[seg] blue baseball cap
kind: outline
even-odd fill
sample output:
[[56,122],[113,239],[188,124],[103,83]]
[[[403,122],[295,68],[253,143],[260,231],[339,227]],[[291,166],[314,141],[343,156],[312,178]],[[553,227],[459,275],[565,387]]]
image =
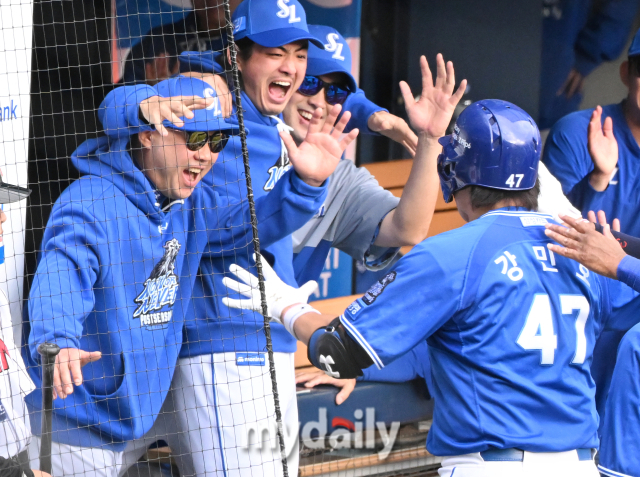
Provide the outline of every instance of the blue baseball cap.
[[318,25],[308,25],[309,32],[316,37],[325,40],[324,49],[319,48],[314,45],[310,45],[308,51],[308,58],[306,74],[313,76],[319,76],[332,73],[342,73],[347,76],[348,86],[349,90],[354,94],[357,90],[357,85],[355,79],[351,74],[352,58],[350,49],[344,37],[336,30],[328,26]]
[[296,0],[244,0],[236,9],[232,16],[234,27],[234,37],[236,41],[246,37],[264,47],[272,48],[281,46],[301,40],[307,40],[319,48],[323,48],[323,43],[315,37],[309,33],[306,20],[306,14],[301,4]]
[[628,55],[629,57],[633,56],[640,55],[640,28],[636,33],[630,46],[628,51]]
[[238,124],[226,119],[222,115],[219,101],[215,90],[207,83],[199,79],[190,77],[178,76],[157,83],[154,87],[160,96],[164,97],[183,96],[194,96],[203,98],[208,97],[215,98],[214,103],[205,109],[201,109],[193,110],[194,117],[190,119],[181,116],[185,126],[179,127],[167,120],[163,120],[163,125],[168,128],[182,130],[190,132],[200,131],[203,132],[210,132],[223,131],[231,135],[239,134],[239,129]]

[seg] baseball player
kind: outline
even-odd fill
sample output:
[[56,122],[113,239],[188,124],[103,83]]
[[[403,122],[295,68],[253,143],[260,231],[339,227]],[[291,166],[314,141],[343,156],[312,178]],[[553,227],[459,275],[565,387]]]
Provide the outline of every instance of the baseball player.
[[[50,475],[29,468],[29,459],[27,449],[31,436],[29,417],[24,400],[25,396],[34,390],[34,385],[28,375],[19,350],[14,341],[14,328],[11,317],[9,304],[5,295],[0,290],[0,475],[10,477],[22,477],[43,476],[47,477]],[[29,190],[16,194],[17,187],[2,182],[0,177],[0,203],[10,203],[28,196]],[[3,233],[2,225],[7,219],[6,214],[0,208],[0,237]]]
[[[365,170],[355,168],[350,161],[342,161],[333,175],[322,213],[294,234],[295,276],[298,285],[318,278],[329,248],[333,245],[346,251],[372,268],[384,268],[394,256],[399,246],[416,243],[426,236],[434,207],[426,205],[438,186],[435,174],[427,175],[425,155],[417,155],[412,173],[401,202],[382,189]],[[284,120],[292,129],[292,138],[299,142],[305,137],[308,126],[308,112],[320,109],[324,117],[328,108],[326,99],[331,91],[332,102],[344,101],[344,108],[356,113],[347,126],[355,125],[366,129],[377,116],[384,118],[387,113],[367,100],[361,91],[355,92],[355,82],[350,73],[349,47],[339,33],[328,27],[310,26],[310,32],[335,51],[324,51],[310,43],[305,80],[289,101],[283,113]],[[231,352],[226,357],[224,366],[221,362],[224,356],[216,355],[218,376],[240,376],[243,396],[246,402],[242,412],[226,412],[225,407],[214,403],[224,401],[228,391],[224,384],[215,387],[213,396],[207,397],[208,403],[193,397],[187,409],[197,409],[195,402],[208,407],[222,424],[220,444],[204,430],[201,416],[188,418],[188,422],[198,424],[197,434],[191,439],[192,443],[209,438],[212,458],[202,458],[201,465],[225,469],[234,468],[239,460],[237,446],[243,442],[236,436],[248,433],[241,428],[233,435],[229,436],[233,423],[251,421],[244,416],[252,416],[256,393],[262,393],[261,387],[253,384],[250,377],[251,368],[247,366],[238,367],[237,359],[244,359],[244,353],[236,353],[236,363]],[[199,71],[218,71],[212,55],[189,53],[181,56],[181,66]],[[281,397],[289,398],[289,410],[294,407],[292,356],[285,371],[278,370],[278,381]],[[204,296],[212,297],[206,316],[234,314],[225,310],[219,286],[205,290]],[[187,389],[199,389],[191,382],[192,371],[176,375],[189,377],[181,386]],[[322,84],[315,80],[328,80],[330,74],[337,86],[312,90]],[[239,328],[239,315],[235,322],[236,350],[240,350],[237,337],[248,333]],[[274,334],[274,347],[277,352],[282,343],[280,334]],[[289,453],[291,470],[297,461],[297,453]],[[205,338],[210,335],[200,332],[200,344],[209,345]],[[551,200],[555,208],[565,200],[560,192],[561,200]],[[299,119],[301,107],[306,110],[307,119]],[[265,348],[260,346],[246,350],[258,353]],[[250,161],[256,163],[249,143]],[[202,316],[196,301],[196,317]],[[439,66],[444,72],[444,62],[440,57]],[[283,267],[283,262],[276,260],[276,266]],[[335,58],[338,48],[342,54]],[[223,278],[217,271],[213,276]],[[216,454],[217,444],[222,451]],[[285,276],[281,267],[278,274]],[[247,464],[247,473],[252,470]],[[407,138],[403,143],[411,144]]]
[[[561,182],[564,193],[586,218],[588,211],[603,210],[608,217],[619,218],[623,231],[634,236],[640,236],[640,220],[636,211],[640,205],[640,196],[634,192],[639,179],[636,164],[640,151],[637,139],[640,128],[640,59],[640,29],[636,34],[628,51],[628,58],[620,67],[620,78],[629,90],[627,98],[620,103],[574,113],[563,118],[552,128],[546,143],[542,160],[557,179]],[[623,334],[618,332],[606,332],[601,335],[594,351],[593,377],[597,385],[597,403],[599,412],[603,411],[609,384],[615,363],[615,350]],[[591,154],[588,140],[601,142],[613,152],[603,157]]]
[[[165,435],[161,418],[156,432],[153,426],[169,389],[183,339],[184,318],[203,250],[224,255],[238,243],[247,243],[251,236],[249,208],[198,184],[238,126],[223,120],[210,87],[198,79],[180,77],[160,82],[154,89],[157,108],[148,105],[146,118],[151,124],[122,131],[105,130],[108,136],[84,142],[71,158],[83,176],[64,192],[54,206],[43,240],[43,251],[30,293],[28,312],[29,351],[25,358],[36,386],[40,386],[35,348],[44,341],[60,345],[54,377],[55,394],[62,399],[54,401],[53,430],[53,475],[116,476],[142,455],[150,443]],[[305,176],[304,171],[297,175],[286,174],[273,190],[274,194],[256,199],[257,219],[266,224],[260,236],[267,244],[287,235],[311,217],[325,198],[326,186],[310,186],[303,181],[319,181],[318,175]],[[314,166],[314,174],[331,173],[343,152],[335,136],[321,132],[322,124],[315,124],[315,145],[307,141],[307,162]],[[127,102],[136,107],[99,110],[102,118],[111,114],[140,115],[135,96]],[[31,409],[38,415],[41,398],[40,388],[26,398]],[[31,422],[35,435],[40,434],[38,417]],[[33,439],[36,456],[40,441],[37,437]]]
[[[279,319],[294,336],[308,344],[311,363],[338,378],[354,378],[371,364],[382,368],[426,339],[429,346],[435,402],[434,417],[426,446],[432,454],[444,456],[440,476],[599,475],[592,458],[598,443],[593,383],[589,370],[595,338],[602,328],[623,329],[637,323],[640,298],[629,287],[599,276],[573,261],[549,253],[545,225],[554,221],[550,216],[537,213],[537,166],[541,148],[539,132],[530,116],[515,105],[495,99],[472,103],[457,119],[453,136],[439,139],[444,147],[438,159],[438,172],[445,199],[449,202],[455,194],[457,209],[468,225],[423,241],[397,263],[395,268],[337,318],[320,314],[305,303],[304,294],[285,285],[270,271],[266,283],[270,316]],[[226,285],[250,298],[242,300],[226,299],[229,306],[255,307],[256,288],[247,271],[233,267],[242,283],[225,278]],[[431,123],[427,137],[436,138],[445,132],[445,123]]]
[[[628,477],[640,475],[640,447],[637,433],[640,423],[640,377],[638,366],[640,362],[640,325],[636,325],[624,335],[617,349],[617,361],[613,372],[601,428],[601,442],[599,452],[599,469],[602,474],[617,477]],[[598,233],[592,224],[565,218],[565,222],[568,228],[557,226],[548,226],[547,235],[564,246],[552,245],[549,247],[556,253],[576,260],[591,270],[604,276],[619,280],[640,292],[640,261],[637,257],[640,244],[640,239],[618,234],[616,239],[607,224],[605,214],[600,212],[600,221],[604,226],[604,234]],[[626,253],[631,246],[635,249],[635,257]]]
[[[197,474],[236,472],[243,474],[259,468],[264,476],[281,473],[280,455],[273,451],[276,434],[271,432],[264,447],[261,431],[254,446],[247,441],[248,432],[257,425],[270,428],[275,421],[270,378],[266,364],[263,318],[258,314],[239,313],[224,306],[219,295],[225,289],[220,282],[231,262],[240,261],[248,266],[252,248],[249,243],[235,243],[235,257],[230,259],[206,253],[201,263],[200,278],[196,283],[193,317],[185,323],[186,340],[174,381],[173,402],[176,408],[181,433]],[[243,80],[242,103],[245,123],[250,131],[247,138],[254,194],[256,198],[270,195],[290,169],[304,166],[305,145],[296,145],[284,132],[288,130],[279,114],[303,80],[306,68],[308,42],[323,44],[308,32],[302,6],[295,0],[290,1],[286,9],[274,0],[253,0],[243,2],[234,13],[239,66]],[[297,442],[297,410],[295,392],[293,359],[296,343],[282,326],[276,325],[272,330],[281,407],[288,433],[288,447],[292,449]],[[237,167],[236,158],[241,152],[240,141],[229,141],[213,171],[204,181],[226,195],[241,200],[246,194],[242,168]],[[264,254],[271,257],[280,273],[294,283],[292,238],[288,237],[262,249]],[[290,472],[295,473],[298,454],[292,453],[289,460]],[[142,87],[137,87],[135,104],[146,98]],[[336,115],[331,111],[326,120],[327,124],[335,121]],[[357,135],[357,128],[347,135],[347,143]],[[349,120],[350,114],[346,111],[338,125]],[[319,110],[312,122],[324,120]],[[110,129],[126,127],[104,125]],[[332,111],[341,111],[337,104]],[[260,229],[267,225],[260,222]]]

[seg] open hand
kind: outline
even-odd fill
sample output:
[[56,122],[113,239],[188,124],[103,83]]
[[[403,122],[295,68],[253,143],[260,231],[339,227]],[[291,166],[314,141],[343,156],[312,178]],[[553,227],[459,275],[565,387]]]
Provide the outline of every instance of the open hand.
[[280,136],[286,146],[291,164],[300,178],[306,183],[312,186],[319,187],[333,173],[346,149],[355,139],[359,132],[356,128],[341,139],[340,138],[351,116],[350,112],[345,112],[336,124],[336,120],[341,111],[341,105],[335,105],[329,110],[324,122],[322,118],[322,109],[318,108],[314,112],[304,141],[298,147],[288,132],[280,132]]
[[166,98],[159,96],[152,96],[140,102],[139,108],[144,118],[163,136],[168,136],[168,132],[162,123],[165,119],[179,127],[184,126],[184,122],[181,117],[189,119],[193,118],[194,114],[192,110],[199,109],[203,109],[213,104],[215,98],[203,98],[195,96],[175,96]]
[[602,108],[598,105],[592,114],[588,129],[588,148],[594,165],[594,169],[591,174],[590,179],[590,183],[594,189],[601,192],[607,188],[618,161],[618,144],[613,132],[612,117],[606,117],[603,125],[601,120],[602,114]]
[[583,219],[576,219],[562,214],[560,217],[567,227],[551,224],[546,225],[545,234],[563,246],[549,244],[548,248],[555,253],[575,260],[596,273],[613,279],[617,279],[617,269],[620,262],[626,255],[618,242],[612,234],[609,225],[605,222],[603,234],[596,231],[594,224]]
[[223,76],[211,73],[189,72],[185,72],[180,74],[183,76],[196,78],[206,82],[216,91],[216,94],[219,99],[221,113],[224,118],[230,117],[232,113],[233,97],[229,89],[227,82]]
[[318,385],[327,384],[332,385],[341,389],[336,396],[335,402],[338,405],[342,404],[350,395],[356,385],[356,379],[338,379],[330,377],[323,371],[316,369],[308,371],[306,370],[296,373],[296,384],[303,384],[307,388],[312,388]]
[[58,397],[65,399],[68,395],[73,393],[73,385],[78,386],[82,384],[83,378],[81,370],[86,364],[99,360],[101,357],[101,351],[90,352],[73,348],[62,348],[58,354],[54,365],[53,388],[54,398]]
[[406,82],[400,82],[400,88],[404,99],[406,111],[413,129],[430,137],[437,138],[444,135],[453,115],[456,106],[462,97],[466,89],[467,81],[463,80],[454,94],[455,78],[453,63],[450,61],[445,64],[442,54],[437,54],[437,76],[434,86],[431,72],[425,56],[420,57],[420,62],[422,73],[422,93],[419,100],[415,100],[410,88]]

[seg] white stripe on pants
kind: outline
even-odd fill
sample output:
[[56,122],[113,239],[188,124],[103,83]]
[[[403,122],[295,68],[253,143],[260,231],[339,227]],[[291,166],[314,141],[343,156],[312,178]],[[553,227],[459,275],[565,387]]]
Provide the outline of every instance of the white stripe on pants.
[[479,453],[444,458],[439,473],[439,477],[583,477],[599,477],[599,473],[593,460],[580,461],[575,450],[569,452],[547,453],[537,453],[525,452],[523,462],[499,461],[484,461]]
[[[196,477],[247,477],[254,476],[277,477],[282,475],[282,465],[275,427],[275,411],[267,353],[262,353],[265,365],[236,365],[236,353],[230,352],[180,359],[175,373],[171,391],[184,458],[191,457]],[[290,353],[274,353],[274,358],[287,453],[289,475],[296,476],[298,472],[298,420],[295,384],[294,354]]]

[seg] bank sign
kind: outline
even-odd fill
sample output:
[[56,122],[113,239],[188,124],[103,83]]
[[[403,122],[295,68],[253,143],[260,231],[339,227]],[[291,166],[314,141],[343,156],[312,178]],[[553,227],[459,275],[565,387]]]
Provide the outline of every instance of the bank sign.
[[[0,73],[0,169],[6,182],[26,187],[28,183],[27,170],[30,100],[32,32],[33,7],[32,0],[0,0],[0,63],[3,69]],[[3,206],[8,219],[3,225],[4,239],[5,264],[0,264],[0,289],[5,292],[8,298],[14,323],[20,319],[23,280],[24,276],[24,235],[26,223],[26,200]]]

